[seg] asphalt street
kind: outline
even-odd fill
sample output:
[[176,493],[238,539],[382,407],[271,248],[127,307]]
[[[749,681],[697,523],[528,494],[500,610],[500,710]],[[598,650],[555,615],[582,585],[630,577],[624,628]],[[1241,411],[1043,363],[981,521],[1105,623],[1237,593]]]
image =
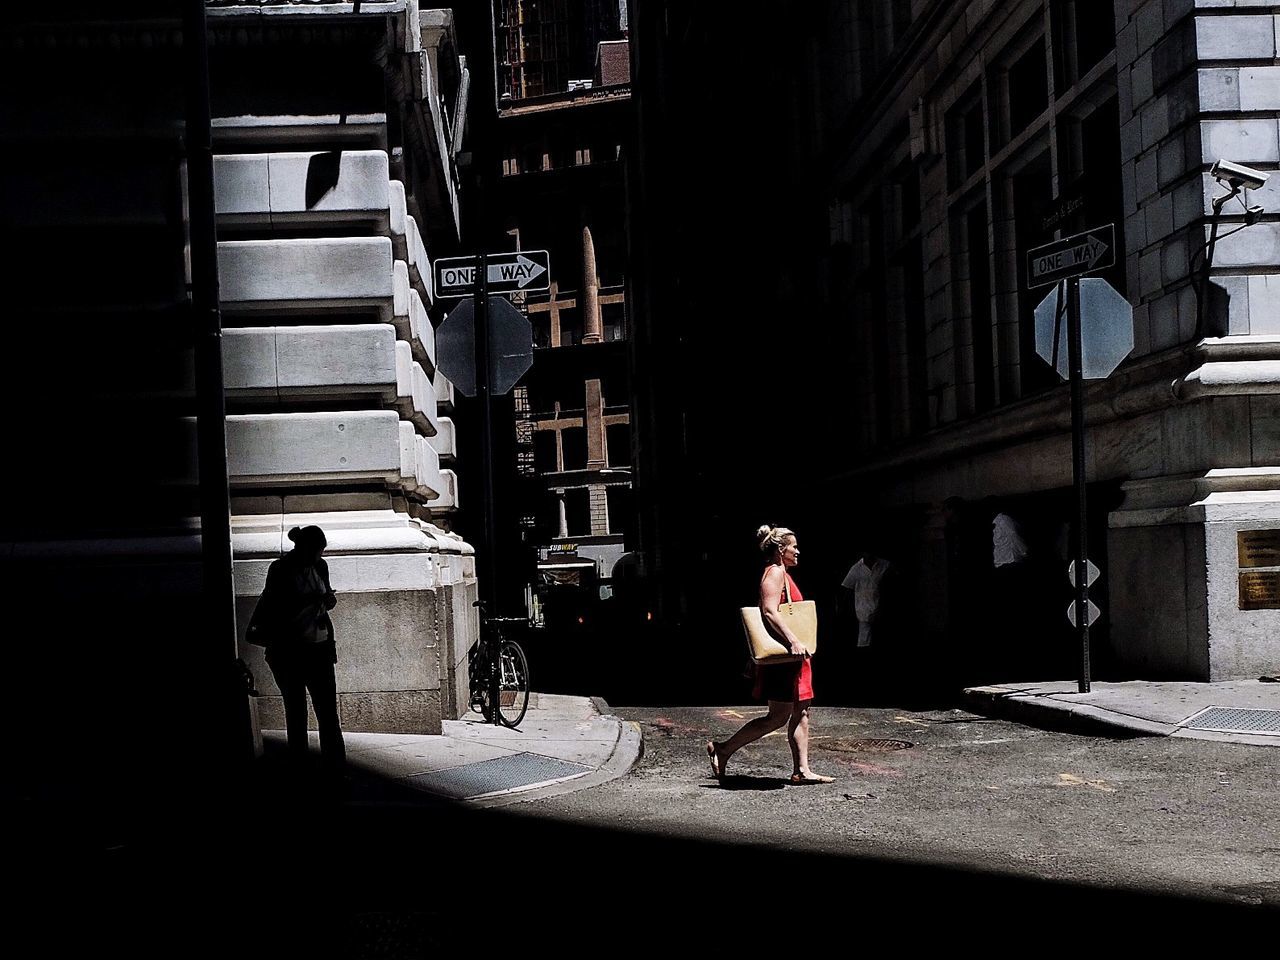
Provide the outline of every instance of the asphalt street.
[[995,876],[1280,910],[1280,752],[1271,749],[1166,738],[1108,739],[1044,731],[955,709],[926,710],[815,708],[812,720],[811,766],[839,778],[833,786],[785,786],[791,759],[782,733],[772,735],[734,755],[723,785],[710,778],[704,744],[709,737],[723,739],[760,708],[616,708],[621,715],[644,724],[646,754],[630,776],[599,788],[526,806],[528,815],[581,824],[611,823],[648,834],[807,852],[824,857],[864,858],[923,868],[942,867]]
[[[130,956],[425,957],[443,951],[545,953],[620,950],[715,955],[782,949],[860,951],[885,934],[914,948],[1031,948],[1069,940],[1146,949],[1209,932],[1225,948],[1273,935],[1280,913],[1280,802],[1276,789],[1280,750],[1171,738],[1108,739],[1043,731],[954,709],[816,708],[813,720],[813,767],[839,777],[828,786],[788,786],[789,755],[783,736],[769,737],[735,756],[724,784],[709,777],[704,744],[708,736],[724,737],[759,707],[613,708],[643,726],[646,752],[628,776],[575,793],[483,810],[375,789],[335,805],[310,792],[263,791],[247,810],[210,809],[199,797],[157,796],[145,840],[90,851],[74,839],[85,812],[71,798],[44,814],[58,821],[22,825],[14,846],[16,941],[37,944],[45,955],[121,950]],[[23,841],[62,835],[66,845]]]

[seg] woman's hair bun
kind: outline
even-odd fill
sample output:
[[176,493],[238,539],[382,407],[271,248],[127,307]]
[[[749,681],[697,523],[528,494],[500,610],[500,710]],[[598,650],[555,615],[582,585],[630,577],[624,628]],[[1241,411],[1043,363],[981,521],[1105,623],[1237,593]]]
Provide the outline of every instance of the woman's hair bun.
[[287,536],[295,544],[304,550],[325,549],[327,545],[327,539],[322,529],[314,524],[303,527],[295,527],[289,530]]
[[788,538],[794,537],[794,532],[787,528],[768,525],[763,525],[757,529],[757,539],[761,550],[766,552],[772,549],[782,549],[786,545]]

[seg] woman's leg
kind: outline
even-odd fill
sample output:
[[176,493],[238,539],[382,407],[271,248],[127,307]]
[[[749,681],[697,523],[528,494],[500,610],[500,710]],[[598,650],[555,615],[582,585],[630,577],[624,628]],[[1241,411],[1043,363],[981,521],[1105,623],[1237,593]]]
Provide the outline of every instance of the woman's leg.
[[805,782],[832,782],[833,778],[813,773],[809,766],[808,750],[809,742],[809,708],[811,700],[798,701],[791,705],[788,727],[788,739],[793,759],[792,781],[799,780]]
[[312,652],[308,667],[307,686],[310,692],[313,708],[317,718],[322,760],[326,768],[336,772],[343,768],[345,761],[345,748],[338,714],[335,669],[331,658],[332,654],[325,650]]
[[780,728],[786,724],[791,711],[791,705],[784,701],[774,701],[770,700],[768,714],[750,720],[727,740],[722,742],[708,741],[707,748],[710,759],[717,777],[722,777],[729,758],[742,747]]
[[295,656],[287,653],[276,652],[266,659],[282,696],[285,714],[288,749],[289,754],[296,759],[304,758],[308,748],[308,722],[305,680]]

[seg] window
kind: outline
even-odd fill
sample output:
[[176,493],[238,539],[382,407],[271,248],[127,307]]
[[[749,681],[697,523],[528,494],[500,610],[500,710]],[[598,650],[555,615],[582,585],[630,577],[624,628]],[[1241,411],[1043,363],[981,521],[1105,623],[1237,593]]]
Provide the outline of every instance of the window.
[[[1123,214],[1116,74],[1098,68],[1114,57],[1113,0],[1047,0],[992,62],[984,79],[974,83],[947,110],[945,127],[948,168],[955,352],[956,411],[969,416],[1057,386],[1058,378],[1034,351],[1034,309],[1047,291],[1026,289],[1026,250],[1099,224],[1116,223],[1119,248]],[[907,333],[908,371],[919,339],[911,276],[904,256],[903,310]],[[1118,264],[1103,276],[1124,290],[1124,257],[1117,257]],[[1084,90],[1079,82],[1093,70],[1102,73]]]
[[544,146],[540,141],[524,145],[521,158],[520,167],[521,172],[536,172],[544,169]]
[[1111,0],[1052,0],[1051,9],[1055,87],[1059,95],[1075,84],[1106,57],[1114,49],[1115,31],[1111,29],[1099,29],[1097,25],[1114,23],[1114,6]]
[[559,311],[560,339],[560,346],[568,346],[581,344],[583,335],[583,320],[581,310],[577,305],[570,307],[561,307]]
[[573,537],[591,536],[591,518],[589,490],[585,487],[567,489],[564,491],[565,511],[567,524],[568,536]]
[[892,0],[892,20],[893,38],[895,45],[903,38],[912,23],[911,0]]
[[992,314],[987,212],[985,202],[981,201],[961,213],[958,226],[957,251],[954,261],[961,301],[956,307],[968,317],[967,328],[960,334],[961,348],[957,353],[957,383],[969,385],[962,393],[962,409],[969,413],[982,413],[995,405],[992,339]]
[[563,461],[562,469],[567,471],[586,469],[588,452],[586,429],[582,427],[571,427],[560,429]]
[[623,534],[625,543],[634,543],[634,528],[635,514],[632,488],[628,485],[609,485],[606,490],[609,530],[611,534]]
[[629,423],[619,423],[606,426],[606,442],[608,461],[608,467],[628,467],[630,463],[630,436],[631,432]]
[[897,259],[902,278],[903,300],[903,311],[905,323],[908,423],[909,433],[921,433],[929,428],[926,338],[926,324],[921,242],[918,236],[910,239],[901,250]]
[[560,536],[560,497],[551,491],[545,491],[537,498],[536,505],[535,534],[540,540],[547,541]]
[[985,162],[984,121],[981,85],[975,82],[947,113],[947,145],[949,182],[952,189],[959,188],[984,167]]
[[875,391],[875,432],[877,444],[884,445],[889,439],[891,428],[891,392],[889,324],[884,256],[883,200],[880,193],[876,192],[861,212],[860,223],[867,268],[859,283],[868,295],[871,319],[871,356],[873,380]]
[[859,71],[861,82],[861,92],[865,95],[873,86],[878,67],[877,46],[875,35],[874,9],[878,0],[859,0],[857,7],[857,30],[859,61]]
[[[1109,223],[1115,224],[1118,251],[1124,251],[1124,210],[1121,180],[1113,175],[1120,164],[1118,100],[1109,84],[1104,90],[1111,93],[1100,105],[1081,116],[1076,115],[1060,118],[1058,135],[1060,196],[1078,197],[1081,201],[1077,209],[1057,225],[1064,236]],[[1126,289],[1125,257],[1117,254],[1115,266],[1099,274],[1118,290]],[[1099,96],[1085,98],[1084,109]],[[1048,235],[1043,242],[1053,239]]]
[[1045,39],[1039,28],[1043,21],[1042,14],[1031,19],[1023,32],[1002,51],[989,70],[987,80],[989,105],[987,121],[991,157],[996,157],[1001,149],[1029,128],[1044,113],[1049,101],[1048,61]]
[[528,314],[532,330],[533,347],[540,349],[545,349],[551,347],[550,322],[550,311],[540,311]]
[[557,454],[556,431],[552,430],[535,431],[534,438],[534,461],[537,472],[543,474],[558,472],[559,468]]
[[[1028,290],[1026,284],[1026,256],[1015,255],[1016,266],[1017,312],[1016,321],[1018,325],[1017,352],[1019,368],[1016,387],[1010,378],[1010,398],[1035,394],[1058,384],[1057,376],[1039,357],[1035,349],[1034,309],[1048,291],[1039,288]],[[1052,185],[1049,155],[1046,150],[1011,177],[1011,185],[1013,196],[1014,234],[1016,251],[1023,252],[1039,244],[1042,239],[1041,220],[1043,211],[1052,204]]]
[[[885,192],[888,203],[882,221],[884,229],[878,243],[884,254],[869,257],[873,264],[878,258],[881,265],[871,267],[875,275],[862,278],[871,290],[873,302],[882,297],[884,318],[883,327],[873,319],[874,356],[877,369],[878,412],[877,421],[882,440],[896,441],[928,429],[928,393],[926,351],[926,335],[918,170],[910,161],[904,161],[893,174],[892,189]],[[899,132],[900,154],[906,157],[911,132],[904,124]],[[876,229],[874,222],[868,222],[868,229]],[[873,236],[870,247],[878,246]]]
[[912,165],[907,171],[900,181],[898,194],[899,200],[900,229],[904,236],[921,223],[921,209],[920,186],[918,170]]
[[1013,139],[1043,113],[1048,104],[1048,81],[1045,45],[1042,37],[1036,39],[1028,50],[1012,64],[1007,74],[1009,113],[1008,139]]
[[604,338],[606,342],[626,340],[626,308],[625,301],[601,303],[601,309]]

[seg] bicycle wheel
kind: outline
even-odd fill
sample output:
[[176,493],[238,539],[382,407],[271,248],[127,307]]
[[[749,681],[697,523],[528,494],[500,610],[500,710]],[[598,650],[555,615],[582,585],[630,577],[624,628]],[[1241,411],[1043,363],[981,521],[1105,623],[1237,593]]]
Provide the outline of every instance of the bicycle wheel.
[[486,722],[492,722],[493,716],[489,684],[490,672],[490,664],[483,644],[477,644],[471,651],[469,662],[470,708],[481,713]]
[[528,664],[522,648],[513,641],[503,641],[499,654],[500,680],[498,714],[502,724],[514,729],[522,720],[527,710],[530,692]]

